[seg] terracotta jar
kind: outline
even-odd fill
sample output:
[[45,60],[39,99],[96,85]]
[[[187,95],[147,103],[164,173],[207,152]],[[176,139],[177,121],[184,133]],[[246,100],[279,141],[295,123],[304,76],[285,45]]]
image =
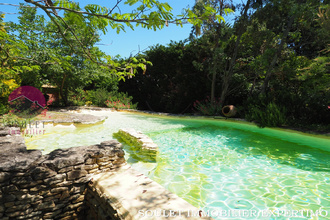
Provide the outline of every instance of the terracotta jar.
[[227,105],[222,108],[222,112],[225,117],[232,117],[236,115],[237,111],[237,110],[234,105]]

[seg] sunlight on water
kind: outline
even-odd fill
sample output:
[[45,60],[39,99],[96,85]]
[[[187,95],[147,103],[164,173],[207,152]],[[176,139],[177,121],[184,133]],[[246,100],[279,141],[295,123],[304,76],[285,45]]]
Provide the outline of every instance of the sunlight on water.
[[107,111],[103,112],[82,112],[85,113],[91,113],[95,115],[107,116],[108,117],[103,123],[99,123],[95,125],[86,125],[82,124],[70,125],[55,124],[57,125],[47,124],[44,126],[45,135],[34,136],[24,138],[29,149],[37,149],[42,150],[44,154],[46,154],[56,149],[78,146],[98,144],[103,141],[113,139],[112,134],[123,128],[133,128],[144,132],[157,131],[184,127],[184,125],[179,123],[167,124],[160,119],[154,118],[149,119],[144,116],[134,114],[130,114],[118,112],[110,112]]
[[[282,131],[274,131],[274,137],[270,136],[272,129],[265,130],[249,125],[219,121],[174,119],[165,117],[149,117],[139,114],[117,113],[101,113],[97,114],[108,114],[109,118],[102,123],[93,126],[89,125],[67,126],[59,125],[46,127],[46,135],[25,139],[29,148],[43,149],[44,154],[57,148],[61,148],[99,143],[104,140],[112,139],[112,133],[116,132],[121,128],[134,128],[148,134],[159,146],[160,152],[156,163],[143,163],[137,160],[133,152],[126,148],[126,159],[134,168],[146,174],[151,178],[197,207],[204,210],[268,210],[317,210],[322,209],[330,212],[330,150],[326,151],[330,145],[330,139],[304,136],[294,133],[290,135]],[[240,126],[248,126],[246,130],[236,129]],[[279,217],[274,218],[270,217],[265,219],[288,219]],[[319,219],[328,219],[330,214],[326,218],[319,217]],[[257,133],[258,129],[265,134]],[[301,143],[306,139],[306,145]],[[298,144],[293,141],[299,139]],[[316,147],[312,147],[314,142]],[[223,217],[219,219],[227,219]]]
[[172,131],[161,133],[149,133],[150,137],[161,146],[161,152],[159,156],[157,166],[149,174],[151,178],[194,205],[204,210],[213,210],[217,209],[228,210],[265,210],[269,209],[296,210],[310,209],[315,211],[320,209],[329,210],[330,203],[330,160],[330,153],[306,146],[302,146],[268,137],[234,129],[223,129],[211,126],[182,129],[179,131]]

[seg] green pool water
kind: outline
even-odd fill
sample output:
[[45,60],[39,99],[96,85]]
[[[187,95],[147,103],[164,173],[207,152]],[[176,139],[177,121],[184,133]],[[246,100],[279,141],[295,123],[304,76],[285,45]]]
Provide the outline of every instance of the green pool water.
[[[195,206],[205,211],[214,211],[212,217],[219,219],[330,219],[330,138],[308,135],[276,129],[261,129],[251,124],[221,120],[195,119],[148,116],[141,114],[121,113],[117,112],[100,114],[108,114],[108,119],[96,125],[46,126],[46,134],[25,139],[28,147],[41,149],[46,153],[58,148],[94,144],[112,138],[112,134],[122,128],[134,128],[143,132],[151,137],[159,146],[159,153],[156,163],[138,161],[128,146],[125,147],[127,161],[136,169],[144,173],[163,186]],[[273,214],[268,213],[261,215],[254,216],[247,212],[245,217],[229,216],[229,212],[239,211],[258,211],[272,210]],[[311,213],[323,210],[319,216],[310,217]],[[283,214],[284,210],[288,212],[296,211],[295,216],[289,213]],[[222,216],[218,216],[222,209]]]

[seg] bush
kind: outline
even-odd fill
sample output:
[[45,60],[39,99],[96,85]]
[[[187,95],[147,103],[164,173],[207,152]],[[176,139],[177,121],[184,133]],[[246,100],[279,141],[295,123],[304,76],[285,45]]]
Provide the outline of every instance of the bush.
[[86,92],[87,96],[86,102],[89,101],[93,103],[95,105],[101,107],[106,107],[106,105],[105,103],[110,95],[112,94],[112,92],[108,92],[107,90],[103,88],[100,88],[96,90],[90,90]]
[[70,93],[69,100],[70,100],[70,104],[77,106],[82,106],[86,105],[88,106],[93,105],[101,107],[106,107],[118,109],[136,109],[137,105],[132,103],[133,98],[126,93],[122,93],[116,92],[114,91],[110,92],[105,89],[90,90],[86,91],[85,91],[81,89],[77,89],[75,93]]
[[5,114],[9,112],[9,106],[7,105],[3,105],[5,104],[0,103],[0,115],[1,115]]
[[220,100],[221,99],[216,100],[213,102],[211,102],[210,97],[207,97],[204,101],[200,101],[196,100],[193,105],[196,112],[197,111],[199,114],[211,116],[217,115],[220,115],[222,107]]
[[0,116],[0,124],[2,124],[2,126],[15,127],[20,127],[21,129],[26,128],[26,126],[30,121],[29,119],[21,118],[11,112],[8,113]]
[[285,115],[286,111],[284,107],[281,107],[274,103],[275,102],[271,102],[265,106],[263,105],[249,105],[247,110],[246,119],[249,121],[254,121],[261,127],[274,127],[281,126],[286,123],[286,117]]
[[115,95],[109,96],[106,102],[105,101],[106,106],[110,108],[121,109],[136,109],[138,103],[133,104],[132,101],[133,97],[127,95],[127,93],[118,93]]
[[85,105],[87,97],[88,96],[87,91],[85,91],[82,89],[76,89],[75,92],[69,92],[69,96],[68,100],[71,106],[72,105],[77,106],[81,106]]

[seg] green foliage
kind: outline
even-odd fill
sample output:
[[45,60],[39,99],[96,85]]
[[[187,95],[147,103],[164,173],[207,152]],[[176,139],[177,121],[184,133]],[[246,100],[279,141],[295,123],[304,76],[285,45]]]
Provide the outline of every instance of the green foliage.
[[198,66],[191,65],[194,61],[199,63],[207,57],[204,45],[192,46],[183,42],[173,42],[166,47],[161,45],[153,46],[143,57],[154,65],[148,65],[145,74],[141,71],[134,77],[119,84],[120,91],[128,92],[128,94],[134,97],[134,101],[139,103],[139,109],[143,109],[157,111],[177,113],[181,113],[186,112],[191,109],[192,103],[196,100],[204,98],[208,95],[208,83],[207,73],[204,72],[204,67],[202,64]]
[[[300,3],[280,0],[274,1],[253,2],[254,9],[244,22],[241,29],[242,20],[234,23],[233,28],[217,21],[215,17],[207,18],[201,23],[196,22],[194,30],[200,28],[202,36],[184,42],[172,43],[167,46],[155,46],[145,53],[145,58],[153,63],[153,66],[148,66],[146,74],[139,72],[136,77],[118,85],[121,91],[126,91],[139,102],[139,108],[151,110],[178,113],[187,112],[196,100],[200,100],[210,94],[210,85],[213,80],[215,87],[215,96],[220,96],[220,92],[226,84],[225,79],[235,50],[239,32],[243,31],[229,81],[227,96],[224,104],[231,104],[242,107],[242,117],[245,109],[245,114],[248,119],[258,121],[261,126],[299,125],[316,123],[326,125],[330,120],[330,116],[328,107],[330,98],[329,91],[329,58],[327,50],[329,42],[328,17],[328,4],[314,0]],[[220,2],[204,0],[197,2],[206,4],[196,5],[190,13],[192,19],[197,18],[209,7],[209,3]],[[258,96],[271,65],[273,66],[269,83],[264,98]],[[283,39],[283,31],[288,27],[288,20],[291,16],[295,17],[287,39]],[[283,40],[287,42],[278,54],[278,46]],[[221,13],[217,8],[217,14]],[[278,56],[274,62],[274,56]],[[216,76],[214,81],[212,75]],[[208,108],[213,109],[214,105]],[[206,112],[205,114],[215,114]]]
[[[8,23],[0,25],[0,107],[5,113],[8,96],[12,90],[21,85],[32,85],[38,88],[44,84],[56,85],[59,90],[62,104],[107,106],[117,108],[132,106],[133,99],[128,94],[134,96],[134,102],[139,102],[139,108],[157,111],[180,113],[189,111],[196,100],[200,100],[212,93],[212,97],[221,96],[226,91],[222,103],[240,106],[248,119],[257,121],[262,126],[297,125],[321,124],[325,128],[330,120],[329,107],[330,96],[329,55],[329,5],[327,1],[310,0],[301,2],[280,0],[260,1],[248,1],[253,9],[248,16],[238,18],[232,26],[224,24],[222,15],[232,12],[230,2],[215,0],[201,0],[191,9],[184,10],[182,17],[173,17],[170,5],[154,0],[136,0],[114,1],[114,8],[90,4],[82,9],[76,1],[64,0],[53,1],[57,9],[49,7],[42,1],[27,0],[26,2],[44,10],[50,20],[46,19],[32,7],[20,8],[19,24]],[[126,59],[114,58],[103,53],[95,45],[99,40],[99,31],[106,32],[108,27],[120,31],[138,26],[156,30],[173,23],[181,25],[186,21],[192,22],[195,33],[202,35],[183,42],[173,42],[166,46],[156,45],[142,55]],[[219,114],[221,105],[214,105],[209,101],[197,106],[202,114]],[[128,11],[121,11],[121,3],[131,7]],[[294,18],[290,30],[288,28],[288,18]],[[283,49],[278,50],[280,42],[285,42]],[[127,94],[117,93],[118,87]],[[283,30],[289,30],[288,35],[284,34]],[[261,89],[267,84],[267,90]],[[258,96],[262,92],[266,97]],[[202,106],[207,110],[201,112]]]
[[216,100],[213,103],[210,99],[210,97],[208,97],[204,100],[200,101],[196,100],[193,105],[194,109],[196,110],[198,114],[210,116],[220,115],[222,107],[222,105],[220,99]]
[[326,123],[330,121],[330,116],[328,107],[330,104],[329,102],[330,98],[330,73],[329,71],[330,57],[319,57],[315,59],[307,62],[307,64],[298,70],[296,76],[296,82],[299,86],[296,91],[298,90],[298,96],[291,99],[298,104],[299,102],[300,109],[295,109],[295,117],[290,117],[296,121],[300,119],[302,123],[317,123],[321,124]]
[[21,66],[17,65],[17,61],[15,58],[11,58],[12,55],[14,57],[20,55],[20,50],[22,45],[10,36],[5,29],[5,25],[3,22],[4,15],[0,15],[0,98],[1,112],[6,112],[6,106],[8,106],[8,97],[11,92],[19,86],[20,80],[17,73],[27,66]]
[[88,101],[84,104],[87,106],[91,106],[93,103],[90,101]]
[[16,115],[10,112],[9,113],[1,115],[0,116],[0,124],[2,124],[2,126],[14,127],[18,127],[22,129],[25,128],[30,121],[30,119],[27,119],[19,117]]
[[106,106],[105,103],[106,102],[108,98],[112,93],[107,91],[106,89],[100,88],[101,89],[87,91],[87,97],[86,101],[91,101],[94,105],[102,107],[104,107]]
[[121,109],[137,109],[137,104],[139,103],[132,104],[134,103],[132,101],[133,97],[127,95],[127,93],[118,93],[110,96],[109,97],[105,103],[107,107],[111,108],[115,108],[116,110]]
[[0,115],[3,115],[9,112],[9,106],[0,102]]
[[254,105],[252,104],[247,107],[248,108],[247,113],[245,116],[248,121],[253,121],[257,123],[259,127],[274,127],[283,126],[286,122],[286,114],[285,116],[286,111],[284,107],[281,107],[274,103],[275,102],[271,102],[266,105],[267,104],[258,105]]
[[69,100],[72,105],[78,106],[82,106],[86,105],[88,106],[92,105],[102,107],[106,107],[118,109],[136,109],[137,107],[137,103],[133,104],[132,100],[133,98],[126,93],[122,93],[115,91],[110,91],[110,92],[103,88],[98,88],[100,89],[92,90],[88,90],[76,89],[75,92],[71,92],[69,96]]
[[88,96],[87,91],[86,91],[82,89],[76,89],[75,91],[69,92],[68,100],[71,105],[77,106],[81,106],[85,105]]
[[317,91],[321,92],[321,91],[325,93],[330,91],[329,84],[330,86],[330,70],[329,72],[330,57],[317,57],[316,59],[312,60],[308,66],[300,70],[298,75],[298,79],[305,82],[304,84],[310,88],[308,89],[313,89],[316,93]]
[[234,12],[233,7],[230,3],[228,4],[223,1],[215,0],[198,0],[195,4],[192,10],[188,9],[187,12],[189,19],[188,21],[194,25],[193,29],[195,33],[193,33],[197,36],[201,35],[202,33],[206,33],[211,32],[218,28],[220,24],[225,22],[223,15],[227,15]]
[[[9,34],[3,30],[0,37],[9,49],[3,50],[0,52],[8,51],[12,52],[9,57],[5,52],[1,59],[8,59],[12,63],[16,62],[17,66],[7,65],[1,72],[7,72],[3,75],[0,75],[1,80],[5,75],[7,81],[1,81],[0,87],[1,91],[5,91],[8,95],[12,90],[12,84],[18,86],[14,79],[22,85],[28,85],[40,88],[44,84],[56,85],[60,93],[60,104],[68,105],[68,93],[78,88],[88,88],[92,89],[103,88],[114,91],[118,89],[117,85],[119,80],[124,80],[124,76],[134,76],[138,68],[145,72],[145,68],[148,63],[146,60],[133,58],[125,60],[123,59],[115,59],[103,53],[95,44],[100,40],[98,30],[104,30],[108,24],[102,26],[103,18],[97,17],[91,15],[86,17],[73,11],[80,10],[79,5],[70,1],[58,1],[54,3],[60,7],[66,7],[71,10],[65,10],[61,14],[62,18],[54,17],[48,14],[52,18],[49,22],[41,15],[37,15],[37,8],[27,7],[21,7],[19,13],[19,23],[15,24],[11,22],[7,24],[10,28],[8,28]],[[106,12],[99,6],[90,4],[90,8],[94,8],[95,13],[99,11]],[[169,9],[167,3],[160,4],[154,3],[159,6],[159,10],[164,10]],[[40,8],[39,2],[27,1],[28,3],[35,4]],[[126,24],[119,20],[111,22]],[[6,64],[9,62],[2,62]]]
[[[97,29],[105,33],[108,27],[115,29],[118,33],[125,30],[126,27],[134,30],[134,26],[141,26],[144,28],[156,30],[165,27],[165,20],[172,20],[173,18],[172,9],[168,3],[163,3],[156,0],[134,0],[118,1],[111,6],[105,6],[94,4],[89,4],[82,8],[80,7],[78,2],[67,0],[58,0],[53,4],[66,12],[70,11],[75,17],[76,23],[90,23],[94,29]],[[52,17],[53,11],[48,6],[33,0],[26,1],[48,12],[48,16]],[[122,9],[123,5],[122,4],[130,5],[130,9],[127,12]],[[57,16],[61,16],[58,13]]]

